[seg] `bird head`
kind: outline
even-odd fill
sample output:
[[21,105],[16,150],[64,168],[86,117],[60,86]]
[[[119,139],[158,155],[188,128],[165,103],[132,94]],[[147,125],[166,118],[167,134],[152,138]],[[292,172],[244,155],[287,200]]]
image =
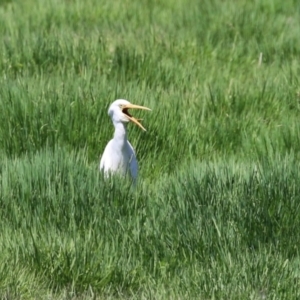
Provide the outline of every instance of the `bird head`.
[[108,115],[112,118],[113,123],[117,122],[127,123],[131,121],[132,122],[140,127],[141,129],[146,130],[142,125],[140,122],[143,119],[137,119],[132,116],[129,112],[129,109],[133,109],[152,110],[146,107],[132,104],[128,101],[123,99],[118,99],[113,102],[110,106],[108,111]]

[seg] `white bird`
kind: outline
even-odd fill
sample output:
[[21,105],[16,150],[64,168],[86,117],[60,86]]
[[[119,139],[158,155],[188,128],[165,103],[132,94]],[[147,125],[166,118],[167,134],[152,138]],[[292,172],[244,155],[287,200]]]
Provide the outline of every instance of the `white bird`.
[[147,131],[146,130],[139,121],[142,119],[137,119],[132,116],[128,111],[130,109],[135,109],[152,110],[146,107],[132,104],[128,101],[123,99],[118,99],[113,102],[110,106],[108,111],[108,115],[110,116],[112,121],[115,128],[114,137],[107,144],[101,159],[100,164],[100,170],[104,172],[105,176],[116,173],[118,174],[125,175],[129,174],[134,181],[136,180],[138,173],[138,163],[136,157],[135,152],[131,144],[127,139],[127,129],[126,129],[128,122],[132,122],[139,126],[142,130]]

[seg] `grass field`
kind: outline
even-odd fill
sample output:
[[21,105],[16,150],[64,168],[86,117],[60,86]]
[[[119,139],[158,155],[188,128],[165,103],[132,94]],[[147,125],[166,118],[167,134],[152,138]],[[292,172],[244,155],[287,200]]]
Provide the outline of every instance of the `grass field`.
[[[0,299],[300,299],[300,293],[300,62],[300,4],[298,0],[228,0],[117,0],[113,1],[93,0],[1,0],[0,5],[0,125]],[[105,182],[98,170],[100,156],[113,133],[113,126],[107,114],[108,105],[117,98],[125,98],[134,103],[151,107],[153,112],[140,113],[147,133],[132,124],[128,126],[130,140],[136,150],[140,167],[138,186],[134,190],[126,180],[117,177]]]

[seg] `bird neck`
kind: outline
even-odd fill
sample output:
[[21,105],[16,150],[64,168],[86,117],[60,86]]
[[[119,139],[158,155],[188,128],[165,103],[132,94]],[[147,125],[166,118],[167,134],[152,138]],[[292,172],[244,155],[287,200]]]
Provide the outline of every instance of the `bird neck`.
[[119,143],[121,147],[125,145],[127,141],[127,133],[126,124],[125,124],[121,122],[117,122],[115,123],[114,124],[115,130],[113,139],[118,143]]

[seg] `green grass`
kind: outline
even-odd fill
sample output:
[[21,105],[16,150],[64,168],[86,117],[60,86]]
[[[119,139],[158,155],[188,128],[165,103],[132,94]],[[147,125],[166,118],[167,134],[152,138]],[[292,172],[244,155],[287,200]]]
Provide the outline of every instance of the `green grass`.
[[[260,1],[182,0],[101,1],[57,0],[0,1],[0,125],[0,299],[296,299],[300,297],[300,162],[300,62],[300,8],[299,1],[264,0]],[[113,133],[113,127],[107,114],[108,105],[118,97],[153,109],[141,114],[147,133],[129,124],[129,137],[136,150],[140,166],[139,183],[134,190],[124,178],[114,178],[105,182],[98,170],[100,156]]]

